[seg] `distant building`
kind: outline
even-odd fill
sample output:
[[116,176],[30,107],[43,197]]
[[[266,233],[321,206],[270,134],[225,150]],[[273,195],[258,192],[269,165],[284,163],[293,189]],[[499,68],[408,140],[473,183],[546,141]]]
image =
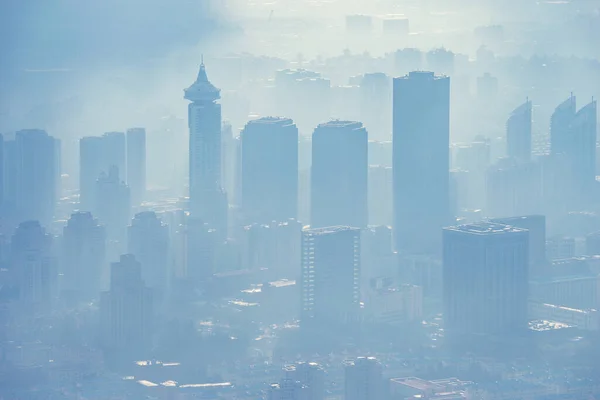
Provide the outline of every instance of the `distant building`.
[[273,221],[282,221],[292,218],[296,218],[298,209],[298,129],[291,119],[275,117],[266,117],[248,122],[241,134],[242,156],[242,164],[241,168],[242,178],[242,212],[247,223],[269,223]]
[[80,210],[85,211],[96,211],[96,182],[102,172],[109,172],[104,164],[103,149],[103,137],[84,137],[79,140],[79,178],[80,200]]
[[103,156],[103,171],[108,172],[113,167],[117,167],[120,175],[123,181],[126,181],[127,175],[127,164],[126,159],[127,155],[126,150],[126,136],[124,132],[108,132],[103,134],[102,138]]
[[304,230],[302,234],[302,324],[321,324],[325,322],[329,324],[345,324],[356,319],[359,309],[360,271],[360,230],[353,227],[334,227]]
[[272,384],[270,385],[267,392],[267,400],[310,400],[307,393],[309,389],[300,382],[285,378],[280,383]]
[[112,241],[116,241],[124,245],[126,238],[126,230],[130,220],[131,208],[130,192],[129,188],[120,178],[118,168],[113,165],[107,174],[103,172],[96,182],[96,200],[97,216],[100,222],[106,227],[107,239]]
[[528,100],[514,110],[513,110],[506,124],[507,152],[507,156],[521,162],[527,162],[531,160],[532,142],[532,102]]
[[409,19],[398,16],[386,16],[382,22],[382,29],[384,34],[388,35],[392,35],[396,36],[401,37],[405,36],[409,34]]
[[445,228],[444,233],[443,272],[444,286],[444,326],[447,337],[452,341],[467,340],[465,335],[489,334],[494,335],[516,335],[527,329],[528,265],[529,233],[525,229],[484,222],[482,223]]
[[15,146],[11,148],[16,152],[12,171],[6,171],[10,174],[14,174],[15,184],[15,205],[19,221],[37,220],[44,226],[50,226],[54,219],[56,204],[59,198],[60,178],[60,141],[54,138],[42,130],[31,129],[18,131],[15,137]]
[[392,79],[384,73],[368,73],[363,76],[360,85],[360,103],[361,119],[369,133],[370,138],[383,141],[391,139],[392,129],[391,107],[392,103]]
[[439,252],[441,241],[441,228],[450,222],[449,175],[449,118],[450,78],[436,76],[431,72],[411,72],[408,76],[394,79],[393,132],[394,210],[395,248],[410,253],[422,253]]
[[362,34],[371,33],[373,29],[373,17],[366,15],[354,14],[356,15],[346,15],[346,31],[350,33],[357,33]]
[[196,81],[184,91],[184,98],[192,102],[188,105],[188,123],[190,135],[189,146],[189,181],[190,211],[193,217],[201,219],[215,229],[224,240],[227,236],[227,219],[228,209],[227,196],[222,187],[221,176],[221,105],[217,102],[220,98],[220,91],[208,79],[205,67],[202,62]]
[[136,214],[131,223],[128,229],[128,252],[135,256],[136,260],[141,264],[142,277],[147,286],[153,289],[165,290],[170,279],[169,268],[169,237],[168,226],[164,224],[157,216],[155,212],[149,211]]
[[138,355],[149,345],[152,337],[152,320],[153,316],[152,293],[145,285],[142,279],[141,265],[133,255],[122,255],[119,262],[111,263],[110,290],[101,294],[100,306],[102,341],[103,345],[107,350],[116,355]]
[[63,277],[62,294],[75,301],[96,299],[100,292],[103,282],[108,283],[105,277],[109,274],[105,267],[106,257],[106,231],[89,212],[78,212],[72,214],[63,230],[62,249],[62,271]]
[[426,380],[415,377],[407,377],[405,378],[395,378],[390,380],[390,399],[394,400],[417,399],[429,399],[450,400],[469,399],[469,388],[474,386],[474,382],[462,381],[456,378],[452,378],[436,380]]
[[551,154],[568,154],[570,151],[570,125],[576,114],[576,97],[572,95],[570,97],[557,106],[552,115],[550,123]]
[[504,158],[488,168],[486,172],[486,215],[492,217],[516,216],[520,215],[537,214],[542,212],[541,207],[542,190],[541,179],[541,170],[539,164],[531,162],[521,163],[512,158]]
[[382,366],[376,358],[372,357],[359,357],[345,365],[344,400],[368,400],[385,398],[386,393],[382,371]]
[[600,231],[599,231],[588,234],[586,237],[586,255],[590,256],[595,255],[600,255]]
[[127,130],[126,139],[127,137],[127,183],[131,191],[131,196],[132,206],[138,207],[145,198],[146,186],[146,132],[144,128],[132,128]]
[[285,366],[284,369],[285,377],[301,384],[306,388],[306,400],[324,400],[325,396],[325,372],[323,368],[320,364],[313,362],[301,362],[296,364]]
[[366,130],[360,122],[338,121],[331,121],[320,125],[315,129],[312,139],[311,198],[311,227],[315,228],[341,225],[362,228],[368,225],[368,135]]
[[19,224],[12,238],[10,260],[10,270],[14,275],[19,291],[19,303],[28,311],[37,312],[50,310],[55,299],[57,286],[58,270],[58,262],[54,253],[52,236],[46,233],[38,221],[27,221]]
[[477,95],[480,100],[489,101],[496,99],[498,92],[498,79],[490,74],[485,72],[483,75],[477,78]]

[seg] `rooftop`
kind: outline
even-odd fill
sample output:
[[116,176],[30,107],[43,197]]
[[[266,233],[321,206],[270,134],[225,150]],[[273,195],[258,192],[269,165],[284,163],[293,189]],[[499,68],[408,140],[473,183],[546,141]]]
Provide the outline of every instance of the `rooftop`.
[[264,117],[249,121],[246,125],[293,125],[294,123],[292,119],[285,117],[272,116]]
[[363,124],[360,122],[355,121],[339,120],[334,120],[319,124],[317,128],[346,128],[359,129],[363,128]]
[[478,223],[461,225],[457,226],[444,228],[444,230],[448,231],[452,231],[472,234],[477,235],[494,235],[508,233],[525,232],[528,230],[508,225],[494,223],[488,222],[480,222]]
[[304,229],[304,234],[317,235],[324,235],[336,233],[349,231],[356,232],[360,232],[361,229],[348,226],[331,226],[333,227],[328,227],[309,229]]

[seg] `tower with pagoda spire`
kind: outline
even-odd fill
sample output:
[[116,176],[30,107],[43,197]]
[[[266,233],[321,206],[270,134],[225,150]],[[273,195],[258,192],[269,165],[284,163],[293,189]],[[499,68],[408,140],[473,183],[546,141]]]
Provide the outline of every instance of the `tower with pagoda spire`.
[[202,60],[196,81],[184,91],[184,98],[191,102],[188,106],[189,148],[189,181],[190,211],[193,217],[201,219],[215,229],[225,238],[227,234],[227,197],[221,185],[221,105],[217,102],[220,98],[220,90],[209,81],[204,63]]

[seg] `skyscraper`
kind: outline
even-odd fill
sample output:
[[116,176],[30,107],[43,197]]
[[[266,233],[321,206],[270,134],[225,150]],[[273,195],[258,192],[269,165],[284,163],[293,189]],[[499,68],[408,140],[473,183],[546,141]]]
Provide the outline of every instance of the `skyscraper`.
[[54,253],[52,236],[48,234],[38,221],[27,221],[20,223],[12,237],[10,261],[10,269],[14,276],[18,286],[20,303],[26,310],[35,312],[49,310],[54,301],[57,285],[57,261]]
[[576,97],[572,95],[558,106],[557,106],[551,118],[550,126],[551,152],[553,155],[558,154],[567,154],[570,150],[570,137],[569,133],[571,122],[575,116],[576,112]]
[[527,162],[531,160],[532,138],[532,102],[528,100],[514,110],[513,110],[506,124],[507,150],[507,156],[522,162]]
[[80,210],[87,211],[95,211],[96,191],[96,182],[102,172],[108,172],[104,163],[103,137],[82,137],[79,142],[80,147],[79,166]]
[[127,137],[127,183],[130,188],[132,206],[139,206],[144,199],[146,190],[146,132],[144,128],[132,128],[127,130],[126,139]]
[[391,87],[392,85],[392,79],[384,73],[370,73],[364,75],[361,81],[360,86],[361,105],[360,109],[362,114],[361,119],[368,129],[370,138],[378,140],[390,140],[391,136],[391,115],[392,93]]
[[127,176],[126,151],[126,137],[124,132],[108,132],[103,134],[102,139],[103,165],[104,163],[103,169],[106,173],[113,166],[118,168],[119,174],[123,181],[126,181]]
[[188,105],[189,147],[189,182],[190,210],[193,217],[201,219],[216,229],[222,237],[227,237],[227,214],[228,208],[226,195],[221,185],[221,105],[217,102],[220,98],[220,91],[208,79],[204,65],[202,62],[196,81],[184,91],[184,98],[192,102]]
[[152,312],[153,308],[151,291],[146,287],[142,278],[141,266],[133,255],[128,254],[120,257],[120,261],[111,264],[110,290],[102,293],[100,305],[102,340],[104,347],[115,354],[126,355],[137,355],[149,345],[152,335]]
[[73,300],[85,300],[96,299],[100,292],[102,280],[106,274],[104,264],[106,260],[106,231],[89,212],[77,212],[72,215],[63,229],[62,252],[62,269],[63,281],[61,287],[61,292]]
[[57,140],[42,130],[21,130],[16,133],[16,195],[15,201],[20,221],[31,220],[36,220],[45,226],[49,226],[53,221],[56,203],[59,195],[57,191],[60,179],[59,156],[57,149]]
[[489,334],[494,335],[515,335],[527,330],[528,271],[529,231],[506,225],[483,222],[482,223],[445,228],[443,236],[444,329],[449,340],[468,340],[469,335]]
[[449,204],[449,113],[450,79],[446,77],[436,76],[431,72],[412,72],[408,75],[394,80],[393,125],[393,173],[395,248],[399,250],[415,253],[431,252],[439,251],[441,240],[441,228],[450,221]]
[[302,323],[308,325],[312,323],[319,324],[343,324],[353,321],[357,316],[359,309],[360,267],[360,229],[339,226],[305,230],[302,235]]
[[136,214],[132,221],[131,225],[128,229],[128,252],[134,255],[141,265],[142,271],[142,276],[148,287],[155,288],[165,289],[169,280],[169,274],[168,269],[169,259],[168,255],[169,247],[169,235],[168,226],[164,224],[157,216],[155,212],[148,211]]
[[131,211],[130,192],[129,188],[120,178],[117,166],[112,166],[107,174],[103,172],[96,182],[96,202],[97,216],[100,222],[106,227],[107,239],[111,241],[116,241],[123,245],[126,238],[126,230],[129,223]]
[[298,205],[298,129],[291,119],[275,117],[267,117],[249,121],[241,134],[242,146],[242,209],[245,223],[269,223],[273,221],[282,221],[292,218],[296,218]]
[[311,198],[311,227],[316,228],[331,226],[348,226],[360,228],[367,227],[368,220],[368,135],[366,130],[360,122],[341,121],[332,121],[318,125],[312,136]]
[[581,196],[589,196],[592,188],[596,181],[596,147],[597,125],[597,105],[596,101],[591,101],[577,112],[570,125],[571,151],[568,158],[571,162],[572,168],[573,180],[575,184],[575,191]]
[[344,400],[368,400],[385,398],[384,382],[382,374],[382,366],[375,357],[358,357],[356,360],[349,362],[345,365],[345,380],[344,389],[345,393]]

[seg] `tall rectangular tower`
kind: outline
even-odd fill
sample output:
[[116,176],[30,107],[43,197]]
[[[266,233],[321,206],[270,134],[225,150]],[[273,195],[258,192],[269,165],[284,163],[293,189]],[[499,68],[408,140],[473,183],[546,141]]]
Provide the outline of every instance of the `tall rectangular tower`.
[[274,221],[283,221],[296,218],[298,201],[298,129],[290,118],[267,117],[248,122],[241,134],[242,146],[242,165],[241,169],[242,177],[242,209],[246,223],[270,223]]
[[451,340],[469,335],[489,334],[496,335],[519,334],[527,329],[528,274],[529,233],[527,230],[506,225],[483,222],[481,223],[445,228],[443,232],[443,272],[444,302],[444,324],[447,337]]
[[413,253],[426,253],[439,251],[441,240],[441,228],[450,222],[449,201],[449,122],[450,78],[441,76],[436,76],[431,72],[412,72],[408,75],[394,80],[393,123],[393,177],[395,249]]
[[220,91],[208,79],[204,65],[202,62],[196,81],[184,91],[184,98],[192,102],[188,105],[189,147],[189,182],[190,210],[193,217],[202,219],[212,227],[216,228],[219,234],[227,236],[227,214],[228,210],[227,197],[221,185],[221,105],[217,102],[220,98]]
[[315,228],[340,225],[360,228],[367,227],[368,220],[368,135],[366,130],[360,122],[341,121],[332,121],[318,125],[312,136],[311,198],[311,227]]
[[343,324],[351,321],[356,317],[359,310],[360,262],[360,229],[349,227],[338,226],[324,228],[304,230],[302,237],[302,323],[308,324],[312,323]]

